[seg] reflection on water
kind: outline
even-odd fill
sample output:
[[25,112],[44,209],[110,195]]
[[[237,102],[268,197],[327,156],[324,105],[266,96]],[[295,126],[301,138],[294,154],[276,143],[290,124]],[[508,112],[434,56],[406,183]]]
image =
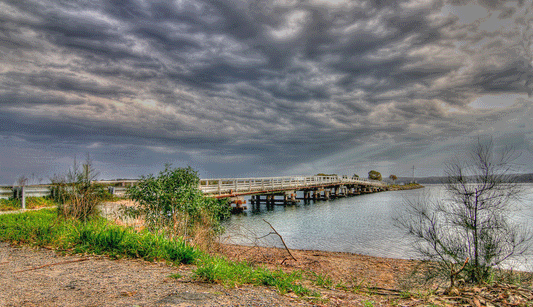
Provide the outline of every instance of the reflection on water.
[[[400,230],[393,225],[393,218],[401,213],[406,199],[414,199],[428,195],[441,196],[442,187],[437,185],[430,185],[424,189],[382,192],[326,201],[306,201],[300,200],[299,204],[290,206],[270,205],[263,204],[253,205],[247,202],[248,209],[242,214],[233,216],[225,224],[227,230],[225,236],[229,242],[239,244],[258,244],[282,247],[281,242],[273,236],[267,241],[255,239],[271,232],[270,227],[263,220],[267,220],[283,237],[289,248],[296,249],[318,250],[348,252],[376,256],[408,259],[417,257],[410,245],[409,238]],[[524,208],[517,218],[520,222],[533,225],[533,186],[529,186],[523,198]],[[525,269],[522,264],[520,269]]]

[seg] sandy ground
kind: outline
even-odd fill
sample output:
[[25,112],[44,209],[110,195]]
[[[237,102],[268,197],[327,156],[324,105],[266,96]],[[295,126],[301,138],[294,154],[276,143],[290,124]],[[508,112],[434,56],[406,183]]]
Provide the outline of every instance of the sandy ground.
[[[112,260],[105,257],[76,255],[64,255],[52,250],[13,246],[0,242],[0,306],[361,306],[368,302],[373,302],[373,306],[389,306],[395,298],[383,296],[373,296],[330,288],[319,288],[309,284],[323,294],[319,300],[308,298],[298,298],[292,293],[281,295],[274,289],[258,286],[240,286],[236,288],[225,288],[221,285],[201,282],[194,279],[191,265],[175,267],[164,264],[128,259]],[[263,256],[270,259],[260,263],[273,268],[313,270],[320,271],[338,281],[346,278],[345,286],[356,283],[388,287],[395,285],[398,277],[412,264],[405,261],[348,254],[311,251],[291,251],[298,260],[285,261],[283,265],[278,264],[285,259],[285,250],[242,247],[243,246],[223,246],[224,254],[242,259],[241,252],[246,252],[250,260],[258,262]],[[181,277],[177,278],[170,277],[176,274]]]

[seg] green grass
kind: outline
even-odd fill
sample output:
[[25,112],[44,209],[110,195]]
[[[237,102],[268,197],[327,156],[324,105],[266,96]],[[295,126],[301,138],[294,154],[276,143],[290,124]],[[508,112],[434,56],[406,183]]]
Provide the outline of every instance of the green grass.
[[155,234],[147,231],[136,232],[132,229],[113,224],[102,218],[96,218],[87,222],[82,222],[57,218],[56,209],[45,209],[38,211],[4,215],[0,216],[0,240],[37,246],[47,246],[76,253],[107,255],[114,258],[126,257],[131,258],[141,258],[149,261],[164,260],[176,264],[183,263],[188,264],[196,260],[202,252],[179,240],[170,240],[162,234]]
[[[52,200],[45,197],[28,197],[26,200],[26,209],[34,209],[46,207],[54,207],[58,205]],[[0,211],[12,211],[21,209],[21,201],[17,199],[0,199]]]
[[297,271],[290,273],[286,273],[281,270],[277,270],[273,271],[262,267],[255,267],[245,262],[233,262],[221,257],[205,257],[199,261],[199,266],[194,272],[199,279],[210,282],[218,282],[230,287],[234,287],[243,284],[263,285],[273,287],[283,294],[288,292],[292,292],[300,296],[321,296],[316,292],[312,292],[301,284],[302,274]]
[[[0,241],[37,246],[45,246],[73,253],[107,255],[113,258],[139,258],[149,261],[166,261],[175,265],[182,264],[196,264],[195,278],[209,282],[217,282],[229,287],[245,284],[263,285],[276,288],[280,293],[293,292],[300,296],[320,296],[303,286],[301,282],[302,276],[301,272],[286,273],[281,270],[271,270],[261,267],[255,267],[245,262],[235,262],[229,261],[224,258],[211,256],[189,245],[181,239],[170,239],[163,234],[157,234],[144,230],[138,233],[131,228],[117,225],[103,218],[95,218],[85,222],[58,218],[56,209],[43,209],[43,210],[14,214],[0,215]],[[319,284],[329,284],[329,280],[317,275],[315,279],[320,280]]]
[[312,281],[313,279],[314,283],[314,284],[320,287],[325,288],[333,288],[333,281],[329,276],[321,274],[311,271],[309,271],[308,275],[310,275]]
[[0,211],[9,211],[18,210],[21,208],[20,201],[18,201],[14,199],[0,199]]

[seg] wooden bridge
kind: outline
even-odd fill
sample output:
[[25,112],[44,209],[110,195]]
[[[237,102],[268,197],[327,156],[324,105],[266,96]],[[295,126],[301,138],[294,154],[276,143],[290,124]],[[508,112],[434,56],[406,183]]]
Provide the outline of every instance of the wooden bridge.
[[230,198],[236,210],[244,209],[244,196],[251,195],[252,204],[258,203],[275,204],[287,204],[297,202],[296,191],[303,191],[303,200],[321,200],[339,197],[343,197],[387,190],[387,185],[380,181],[361,178],[353,178],[333,176],[293,176],[289,177],[244,178],[232,178],[204,179],[200,180],[199,189],[209,196],[219,198]]
[[[312,199],[317,200],[348,196],[387,190],[387,186],[384,182],[361,178],[349,178],[345,176],[288,176],[286,177],[240,178],[200,179],[199,188],[206,196],[218,198],[230,198],[236,209],[243,209],[244,197],[251,195],[252,203],[286,204],[297,202],[296,192],[302,191],[304,200]],[[50,185],[39,185],[38,186],[14,187],[0,187],[0,198],[16,198],[34,196],[46,196],[50,194]],[[111,194],[118,196],[124,196],[128,186],[136,184],[137,180],[112,180],[108,181],[97,181],[97,183],[107,185]]]
[[294,176],[290,177],[276,177],[254,178],[232,178],[210,179],[204,179],[200,180],[199,189],[207,195],[219,198],[268,193],[292,190],[314,190],[322,188],[329,188],[339,186],[355,186],[379,189],[386,187],[386,184],[380,181],[360,178],[352,178],[333,176]]

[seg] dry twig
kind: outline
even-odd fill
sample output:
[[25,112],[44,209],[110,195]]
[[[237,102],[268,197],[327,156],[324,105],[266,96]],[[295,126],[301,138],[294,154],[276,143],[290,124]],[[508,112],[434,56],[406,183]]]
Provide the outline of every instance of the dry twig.
[[[266,234],[268,235],[270,234],[274,234],[278,235],[282,242],[286,250],[292,258],[293,260],[297,261],[297,260],[292,254],[288,248],[283,238],[275,229],[269,222],[264,219],[262,220],[269,225],[274,232],[274,233],[270,232],[272,233]],[[282,265],[286,260],[288,259],[284,259],[282,262]]]
[[57,263],[48,264],[37,267],[27,269],[16,271],[13,273],[18,273],[28,271],[36,270],[47,267],[58,265],[71,263],[85,261],[89,260],[89,258],[83,258],[79,259],[73,260],[59,262]]

